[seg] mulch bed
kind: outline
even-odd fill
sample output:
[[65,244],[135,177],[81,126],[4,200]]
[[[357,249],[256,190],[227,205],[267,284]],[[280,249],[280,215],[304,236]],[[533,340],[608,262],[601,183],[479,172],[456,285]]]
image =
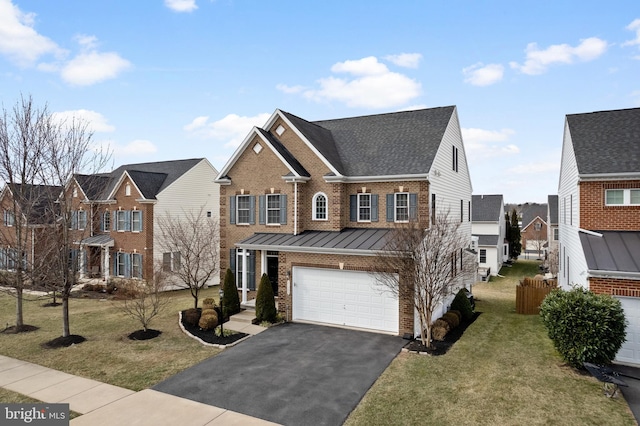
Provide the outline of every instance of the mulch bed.
[[198,338],[207,343],[213,344],[224,345],[228,345],[237,341],[249,335],[248,334],[239,332],[231,335],[222,337],[215,334],[215,330],[203,330],[196,326],[192,326],[184,321],[184,310],[180,320],[186,332]]
[[10,326],[1,331],[0,332],[0,333],[5,334],[15,334],[34,331],[39,329],[39,327],[31,325],[24,325],[20,327],[12,326]]
[[84,342],[86,339],[79,335],[70,335],[66,337],[59,337],[47,342],[43,343],[41,346],[46,349],[55,349],[65,347],[67,347]]
[[150,329],[145,330],[141,329],[133,332],[128,335],[129,340],[149,340],[158,337],[162,332],[158,330]]
[[428,348],[421,344],[420,336],[406,344],[404,348],[410,351],[424,353],[435,356],[444,355],[461,337],[466,329],[477,319],[481,312],[475,312],[473,317],[470,321],[463,322],[457,327],[446,334],[445,339],[441,341],[432,340],[432,348]]

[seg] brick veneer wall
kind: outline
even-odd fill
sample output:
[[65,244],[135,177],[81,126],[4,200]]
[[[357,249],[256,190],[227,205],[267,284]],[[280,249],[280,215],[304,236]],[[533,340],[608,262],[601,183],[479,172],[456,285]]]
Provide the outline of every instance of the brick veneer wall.
[[615,278],[609,278],[591,277],[589,280],[589,287],[592,292],[599,294],[607,294],[615,296],[640,297],[640,280],[636,280]]
[[583,181],[579,183],[580,203],[580,227],[584,229],[595,230],[629,230],[636,231],[640,230],[640,206],[605,206],[605,189],[619,189],[640,188],[640,180],[633,181]]

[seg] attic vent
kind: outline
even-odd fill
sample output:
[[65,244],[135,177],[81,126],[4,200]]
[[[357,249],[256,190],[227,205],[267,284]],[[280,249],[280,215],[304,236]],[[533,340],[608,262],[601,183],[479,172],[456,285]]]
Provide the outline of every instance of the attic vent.
[[256,143],[253,147],[253,151],[257,154],[259,154],[263,148],[259,143]]
[[284,133],[285,129],[282,125],[280,125],[276,128],[276,132],[278,136],[280,136]]

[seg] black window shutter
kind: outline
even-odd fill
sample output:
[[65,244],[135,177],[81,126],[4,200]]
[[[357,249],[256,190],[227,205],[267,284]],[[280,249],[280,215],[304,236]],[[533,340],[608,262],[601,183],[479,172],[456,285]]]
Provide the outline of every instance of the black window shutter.
[[266,223],[266,195],[260,195],[258,196],[259,202],[259,224],[261,225],[265,225]]
[[354,222],[357,221],[357,195],[350,195],[350,221]]
[[389,222],[393,222],[394,220],[394,194],[386,194],[386,221]]
[[280,197],[280,213],[281,217],[280,221],[283,225],[287,224],[287,195],[285,194],[281,194]]
[[418,194],[416,193],[410,193],[409,196],[409,219],[412,220],[416,220],[417,218],[417,203],[418,197],[417,199]]
[[373,222],[377,222],[379,217],[378,210],[378,201],[379,197],[378,194],[371,194],[371,221]]

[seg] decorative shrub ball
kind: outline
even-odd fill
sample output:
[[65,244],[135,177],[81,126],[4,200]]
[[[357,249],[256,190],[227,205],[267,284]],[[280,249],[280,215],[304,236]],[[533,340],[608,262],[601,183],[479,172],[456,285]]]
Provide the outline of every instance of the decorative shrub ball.
[[205,298],[203,301],[203,310],[209,309],[213,309],[215,306],[215,299],[211,298]]
[[442,319],[448,323],[451,329],[458,327],[460,322],[457,315],[453,313],[449,312],[446,312],[442,317]]
[[195,308],[191,308],[184,311],[183,318],[186,323],[194,327],[198,325],[201,316],[201,312],[199,309]]
[[445,337],[449,330],[448,329],[448,324],[447,327],[441,326],[435,326],[435,324],[432,328],[431,333],[432,340],[443,341]]
[[215,329],[218,325],[218,316],[214,310],[205,310],[202,314],[198,323],[199,327],[204,330],[211,330]]
[[447,312],[450,312],[454,314],[458,317],[459,322],[463,322],[461,321],[463,320],[461,312],[457,310],[452,309]]

